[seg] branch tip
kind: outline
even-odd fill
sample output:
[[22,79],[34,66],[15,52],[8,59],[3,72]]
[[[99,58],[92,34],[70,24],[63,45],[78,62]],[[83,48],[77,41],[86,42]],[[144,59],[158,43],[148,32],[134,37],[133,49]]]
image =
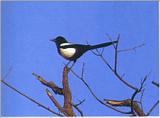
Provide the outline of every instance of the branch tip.
[[157,87],[159,87],[159,83],[158,83],[154,81],[151,81],[153,82],[151,83]]
[[47,94],[50,96],[52,96],[51,92],[47,89],[46,90]]

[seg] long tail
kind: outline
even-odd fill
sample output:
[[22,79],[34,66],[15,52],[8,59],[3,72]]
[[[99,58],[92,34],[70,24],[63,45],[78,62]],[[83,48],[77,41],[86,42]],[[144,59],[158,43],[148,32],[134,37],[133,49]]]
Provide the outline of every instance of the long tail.
[[95,45],[91,45],[89,48],[90,50],[99,48],[106,47],[118,42],[119,41],[115,41],[111,42],[108,42]]

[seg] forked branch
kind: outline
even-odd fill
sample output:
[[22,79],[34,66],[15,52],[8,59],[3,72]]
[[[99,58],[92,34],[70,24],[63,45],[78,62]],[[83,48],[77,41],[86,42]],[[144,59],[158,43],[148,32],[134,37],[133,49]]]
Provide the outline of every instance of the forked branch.
[[95,99],[101,104],[109,108],[114,110],[123,114],[131,114],[131,112],[122,111],[111,106],[112,105],[107,104],[104,102],[99,98],[98,98],[89,85],[84,79],[83,77],[84,69],[84,62],[82,68],[82,73],[80,77],[76,72],[73,72],[75,71],[71,69],[72,74],[74,75],[83,82],[90,92]]
[[47,88],[46,91],[47,94],[50,99],[61,113],[62,113],[66,116],[76,116],[73,110],[72,101],[72,96],[71,91],[69,85],[68,78],[69,68],[66,66],[65,65],[63,72],[63,77],[62,77],[63,79],[62,80],[63,88],[58,87],[54,82],[49,82],[45,80],[45,79],[38,75],[34,73],[33,72],[34,77],[35,75],[37,79],[38,80],[44,85],[52,89],[54,93],[64,96],[64,103],[63,108],[60,104],[55,98],[52,94]]
[[99,57],[100,57],[100,58],[104,63],[104,65],[105,63],[108,67],[120,81],[126,85],[130,88],[134,90],[138,90],[139,89],[135,87],[125,80],[124,80],[122,76],[121,77],[117,70],[117,68],[118,64],[117,66],[118,58],[118,46],[120,38],[120,35],[118,35],[117,40],[118,42],[115,46],[113,43],[113,45],[115,52],[115,56],[114,60],[115,64],[114,62],[114,67],[110,66],[112,65],[108,63],[108,62],[103,55],[103,52],[101,52],[97,49],[96,48],[96,52],[92,51],[93,54]]
[[64,93],[63,94],[63,89],[59,87],[52,81],[49,82],[44,79],[39,75],[35,74],[37,73],[32,73],[32,75],[34,75],[37,79],[38,80],[44,85],[52,89],[55,94],[63,95]]

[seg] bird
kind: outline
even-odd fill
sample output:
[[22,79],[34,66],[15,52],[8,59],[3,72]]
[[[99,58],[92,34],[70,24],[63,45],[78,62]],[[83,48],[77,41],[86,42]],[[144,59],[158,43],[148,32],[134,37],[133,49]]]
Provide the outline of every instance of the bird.
[[90,50],[92,50],[105,47],[112,45],[115,43],[119,42],[117,41],[115,41],[107,42],[95,45],[90,45],[80,44],[76,44],[68,42],[63,36],[57,36],[56,38],[49,40],[55,43],[57,48],[58,53],[67,60],[69,60],[69,63],[67,65],[71,62],[73,61],[75,63],[77,60],[79,58],[85,53]]

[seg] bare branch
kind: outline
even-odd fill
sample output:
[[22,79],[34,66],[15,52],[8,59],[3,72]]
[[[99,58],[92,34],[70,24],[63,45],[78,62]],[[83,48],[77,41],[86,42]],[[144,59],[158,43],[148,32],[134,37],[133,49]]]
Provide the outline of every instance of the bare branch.
[[[132,100],[131,99],[121,100],[112,100],[104,99],[106,102],[107,103],[113,106],[118,107],[131,107],[131,102]],[[136,113],[140,116],[144,116],[145,115],[143,111],[139,106],[137,102],[138,101],[133,101],[133,108]]]
[[136,51],[137,48],[140,48],[144,46],[145,44],[144,43],[139,45],[138,45],[131,48],[126,49],[122,49],[118,50],[119,54],[121,52],[123,52]]
[[111,71],[115,73],[115,71],[112,67],[107,61],[102,54],[101,56],[100,54],[100,57],[104,63],[108,66]]
[[117,49],[118,51],[118,47],[120,36],[121,35],[118,35],[117,40],[118,41],[115,46],[115,66],[114,70],[116,74],[117,72],[117,67],[118,57],[118,53]]
[[[136,49],[141,47],[145,45],[143,44],[136,46],[135,46],[131,48],[120,50],[118,50],[118,43],[115,45],[113,45],[115,50],[115,59],[114,68],[110,65],[104,57],[103,55],[103,51],[101,52],[98,50],[95,51],[98,53],[96,53],[92,51],[94,55],[95,55],[101,58],[102,60],[109,68],[115,75],[116,77],[126,85],[134,90],[135,90],[135,91],[132,96],[130,100],[131,113],[134,115],[137,115],[133,112],[136,112],[139,116],[143,116],[146,114],[143,111],[142,103],[143,91],[140,99],[141,107],[141,109],[139,106],[137,101],[136,103],[136,107],[137,105],[136,109],[133,107],[135,107],[135,103],[134,99],[137,94],[142,91],[144,84],[148,77],[148,75],[146,75],[141,83],[141,85],[139,89],[138,88],[133,86],[127,82],[127,81],[123,79],[123,77],[118,74],[117,69],[118,53],[119,52],[123,52],[135,50],[133,51],[137,50]],[[98,102],[102,103],[100,102],[101,100],[98,98],[96,98],[96,96],[88,85],[83,78],[83,77],[78,78],[81,79],[83,82],[87,87],[93,96],[97,99],[99,99],[100,101]],[[111,41],[112,41],[111,37],[108,35],[107,35]],[[120,37],[120,34],[117,39],[118,41]],[[159,84],[156,84],[156,86],[159,86]],[[78,77],[80,76],[74,75]],[[153,81],[152,83],[154,83]]]
[[151,108],[147,114],[148,117],[154,109],[159,103],[159,99]]
[[52,110],[48,107],[47,107],[39,102],[38,102],[32,98],[21,92],[17,89],[11,85],[7,83],[3,80],[1,80],[2,83],[6,85],[6,86],[10,88],[19,94],[23,96],[32,102],[43,108],[48,111],[58,116],[63,116],[63,115],[56,112]]
[[81,78],[83,78],[84,74],[84,69],[85,63],[83,63],[82,67]]
[[137,88],[130,84],[125,80],[117,73],[115,73],[116,77],[126,85],[131,88],[135,90],[137,90]]
[[72,106],[79,112],[81,116],[84,116],[82,110],[81,110],[77,107],[82,104],[85,100],[84,98],[83,100],[79,100],[79,103],[76,104],[72,103]]
[[123,107],[126,106],[126,107],[131,106],[131,100],[130,99],[122,100],[116,100],[104,99],[104,101],[108,104],[112,105],[113,106]]
[[46,88],[46,92],[49,97],[54,104],[58,109],[58,110],[64,114],[65,116],[69,116],[68,115],[63,107],[61,107],[61,106],[58,102],[54,97],[51,92],[47,89]]
[[93,92],[91,88],[83,78],[77,74],[71,69],[71,71],[73,74],[74,75],[83,82],[88,89],[92,95],[97,101],[103,105],[116,111],[124,114],[129,114],[132,112],[125,112],[117,109],[105,103],[96,96],[94,92]]
[[73,105],[78,106],[85,102],[85,99],[81,100],[80,99],[79,103]]
[[144,78],[141,83],[141,86],[139,90],[141,91],[144,85],[144,84],[148,78],[148,76],[149,76],[151,72],[149,72]]
[[136,95],[139,91],[137,90],[136,89],[131,98],[131,113],[135,116],[136,116],[134,112],[134,99]]
[[79,112],[81,116],[84,116],[82,111],[78,108],[78,106],[72,103],[72,106]]
[[54,82],[48,82],[40,76],[34,73],[33,74],[42,84],[52,89],[54,93],[56,93],[57,95],[57,93],[64,96],[64,103],[63,108],[59,103],[54,97],[51,92],[47,89],[46,88],[46,92],[48,96],[54,104],[59,110],[62,113],[66,116],[76,116],[74,112],[73,113],[72,103],[71,105],[72,101],[72,97],[71,92],[69,86],[68,77],[68,73],[70,69],[71,68],[69,68],[66,66],[65,65],[63,72],[63,81],[62,79],[63,88],[58,87]]
[[9,74],[13,69],[12,65],[9,69],[9,71],[3,76],[5,77],[2,77],[4,81],[8,76]]
[[100,54],[95,52],[92,50],[90,50],[94,55],[99,56],[100,56]]
[[[112,39],[108,33],[106,33],[106,35],[110,41],[114,41]],[[116,47],[113,43],[113,47],[116,48]]]
[[154,81],[152,81],[152,84],[158,87],[159,87],[159,83],[158,83]]
[[115,75],[117,78],[130,88],[135,89],[133,90],[137,90],[139,89],[135,87],[130,84],[121,77],[118,73],[119,72],[114,71],[116,70],[112,68],[112,67],[107,61],[101,53],[97,50],[97,53],[92,53],[95,54],[97,56],[99,56],[102,60],[109,68]]
[[53,82],[52,81],[50,82],[47,81],[40,76],[35,73],[32,73],[32,75],[34,75],[37,79],[38,80],[44,85],[52,89],[55,94],[63,95],[64,93],[63,94],[63,89],[59,87]]
[[143,101],[144,90],[146,89],[142,89],[141,93],[140,102],[141,108],[143,111],[143,104],[142,99]]
[[[144,84],[148,78],[148,77],[150,73],[149,71],[149,74],[146,75],[142,81],[141,84],[140,88],[137,90],[136,89],[131,98],[131,111],[133,114],[134,115],[135,115],[134,110],[134,99],[138,93],[142,91]],[[141,113],[140,111],[140,115],[138,111],[138,113],[136,112],[138,115],[142,116],[146,115],[144,113],[144,111],[143,114],[141,114],[142,112]],[[143,110],[140,110],[142,111],[143,111]]]
[[63,75],[63,83],[64,97],[64,106],[63,106],[69,116],[76,116],[74,112],[73,111],[72,104],[71,106],[72,101],[72,97],[71,92],[69,86],[68,80],[68,76],[69,68],[68,69],[66,65],[64,68]]

